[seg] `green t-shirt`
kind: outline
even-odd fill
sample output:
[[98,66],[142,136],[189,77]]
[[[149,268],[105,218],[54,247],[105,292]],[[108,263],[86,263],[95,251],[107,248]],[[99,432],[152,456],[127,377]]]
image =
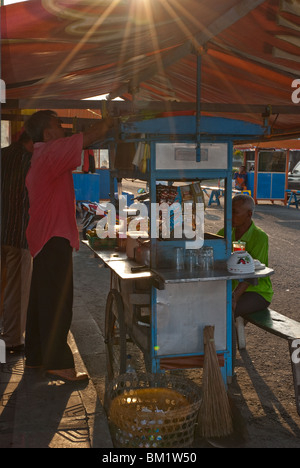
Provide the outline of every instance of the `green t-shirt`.
[[[256,259],[267,266],[268,266],[268,237],[266,233],[261,229],[255,225],[253,221],[250,227],[246,233],[239,239],[235,239],[235,228],[232,229],[232,241],[240,240],[246,242],[246,251],[251,255],[253,259]],[[271,302],[273,295],[272,283],[269,277],[264,278],[260,278],[258,281],[258,285],[256,286],[249,285],[246,291],[249,292],[256,292],[265,298],[266,301]],[[239,281],[233,280],[232,285],[233,289],[235,288]],[[217,233],[221,236],[224,236],[224,228]]]

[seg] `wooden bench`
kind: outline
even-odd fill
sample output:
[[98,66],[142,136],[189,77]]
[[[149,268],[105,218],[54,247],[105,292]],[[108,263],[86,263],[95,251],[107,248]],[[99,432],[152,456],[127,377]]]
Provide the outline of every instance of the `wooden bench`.
[[300,201],[300,190],[295,190],[290,189],[286,190],[287,193],[289,198],[288,201],[287,206],[288,204],[288,209],[291,205],[295,205],[297,209],[298,209]]
[[[270,309],[265,309],[265,310],[247,315],[245,319],[249,322],[268,332],[288,341],[294,383],[296,404],[298,414],[300,415],[300,333],[300,323]],[[246,348],[245,332],[244,327],[244,320],[241,316],[236,319],[236,327],[238,343],[239,350]]]
[[[225,191],[224,187],[203,186],[201,186],[202,189],[204,193],[208,196],[209,200],[208,202],[208,206],[210,206],[215,203],[219,206],[220,204],[220,198],[224,195]],[[240,191],[236,189],[232,189],[232,193],[236,195],[239,194],[247,194],[251,196],[251,191],[249,190]],[[210,194],[209,195],[208,190],[212,190]]]
[[[209,197],[208,206],[210,206],[214,203],[216,203],[218,205],[220,205],[220,201],[219,199],[224,195],[225,189],[220,187],[204,186],[201,187],[204,193]],[[208,190],[211,190],[211,192],[209,195]]]

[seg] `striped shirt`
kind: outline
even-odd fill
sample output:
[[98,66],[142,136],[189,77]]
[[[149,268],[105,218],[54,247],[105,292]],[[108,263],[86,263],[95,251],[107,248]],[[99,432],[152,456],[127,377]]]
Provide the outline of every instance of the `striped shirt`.
[[4,245],[27,249],[26,231],[29,218],[29,203],[27,191],[25,184],[25,179],[31,163],[31,153],[26,151],[21,142],[16,142],[5,148],[1,149],[1,244]]

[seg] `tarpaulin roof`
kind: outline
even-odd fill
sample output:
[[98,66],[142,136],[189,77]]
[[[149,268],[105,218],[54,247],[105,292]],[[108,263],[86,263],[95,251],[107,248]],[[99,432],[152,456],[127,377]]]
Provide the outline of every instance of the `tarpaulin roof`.
[[300,151],[300,140],[278,140],[280,141],[265,142],[251,143],[245,146],[246,145],[236,145],[235,148],[238,149],[253,149],[257,148],[262,149],[274,149],[291,150],[295,150]]
[[182,0],[32,0],[22,3],[1,7],[2,64],[1,77],[6,83],[7,99],[23,99],[30,100],[34,98],[53,99],[81,99],[96,95],[111,93],[111,97],[120,96],[127,100],[164,103],[167,111],[169,102],[183,103],[181,109],[190,109],[196,101],[197,91],[197,61],[196,52],[201,55],[201,98],[202,110],[209,113],[244,119],[262,124],[262,110],[267,108],[266,116],[270,115],[270,121],[275,131],[296,132],[300,129],[300,68],[300,0]]

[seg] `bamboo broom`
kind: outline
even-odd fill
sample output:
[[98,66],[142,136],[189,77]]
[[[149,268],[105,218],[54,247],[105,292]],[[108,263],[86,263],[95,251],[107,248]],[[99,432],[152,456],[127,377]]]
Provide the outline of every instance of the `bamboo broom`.
[[202,401],[199,412],[199,429],[201,437],[224,437],[230,435],[233,431],[233,426],[231,410],[225,386],[221,373],[215,346],[214,335],[214,326],[206,326],[204,329],[204,353],[203,376],[203,394]]

